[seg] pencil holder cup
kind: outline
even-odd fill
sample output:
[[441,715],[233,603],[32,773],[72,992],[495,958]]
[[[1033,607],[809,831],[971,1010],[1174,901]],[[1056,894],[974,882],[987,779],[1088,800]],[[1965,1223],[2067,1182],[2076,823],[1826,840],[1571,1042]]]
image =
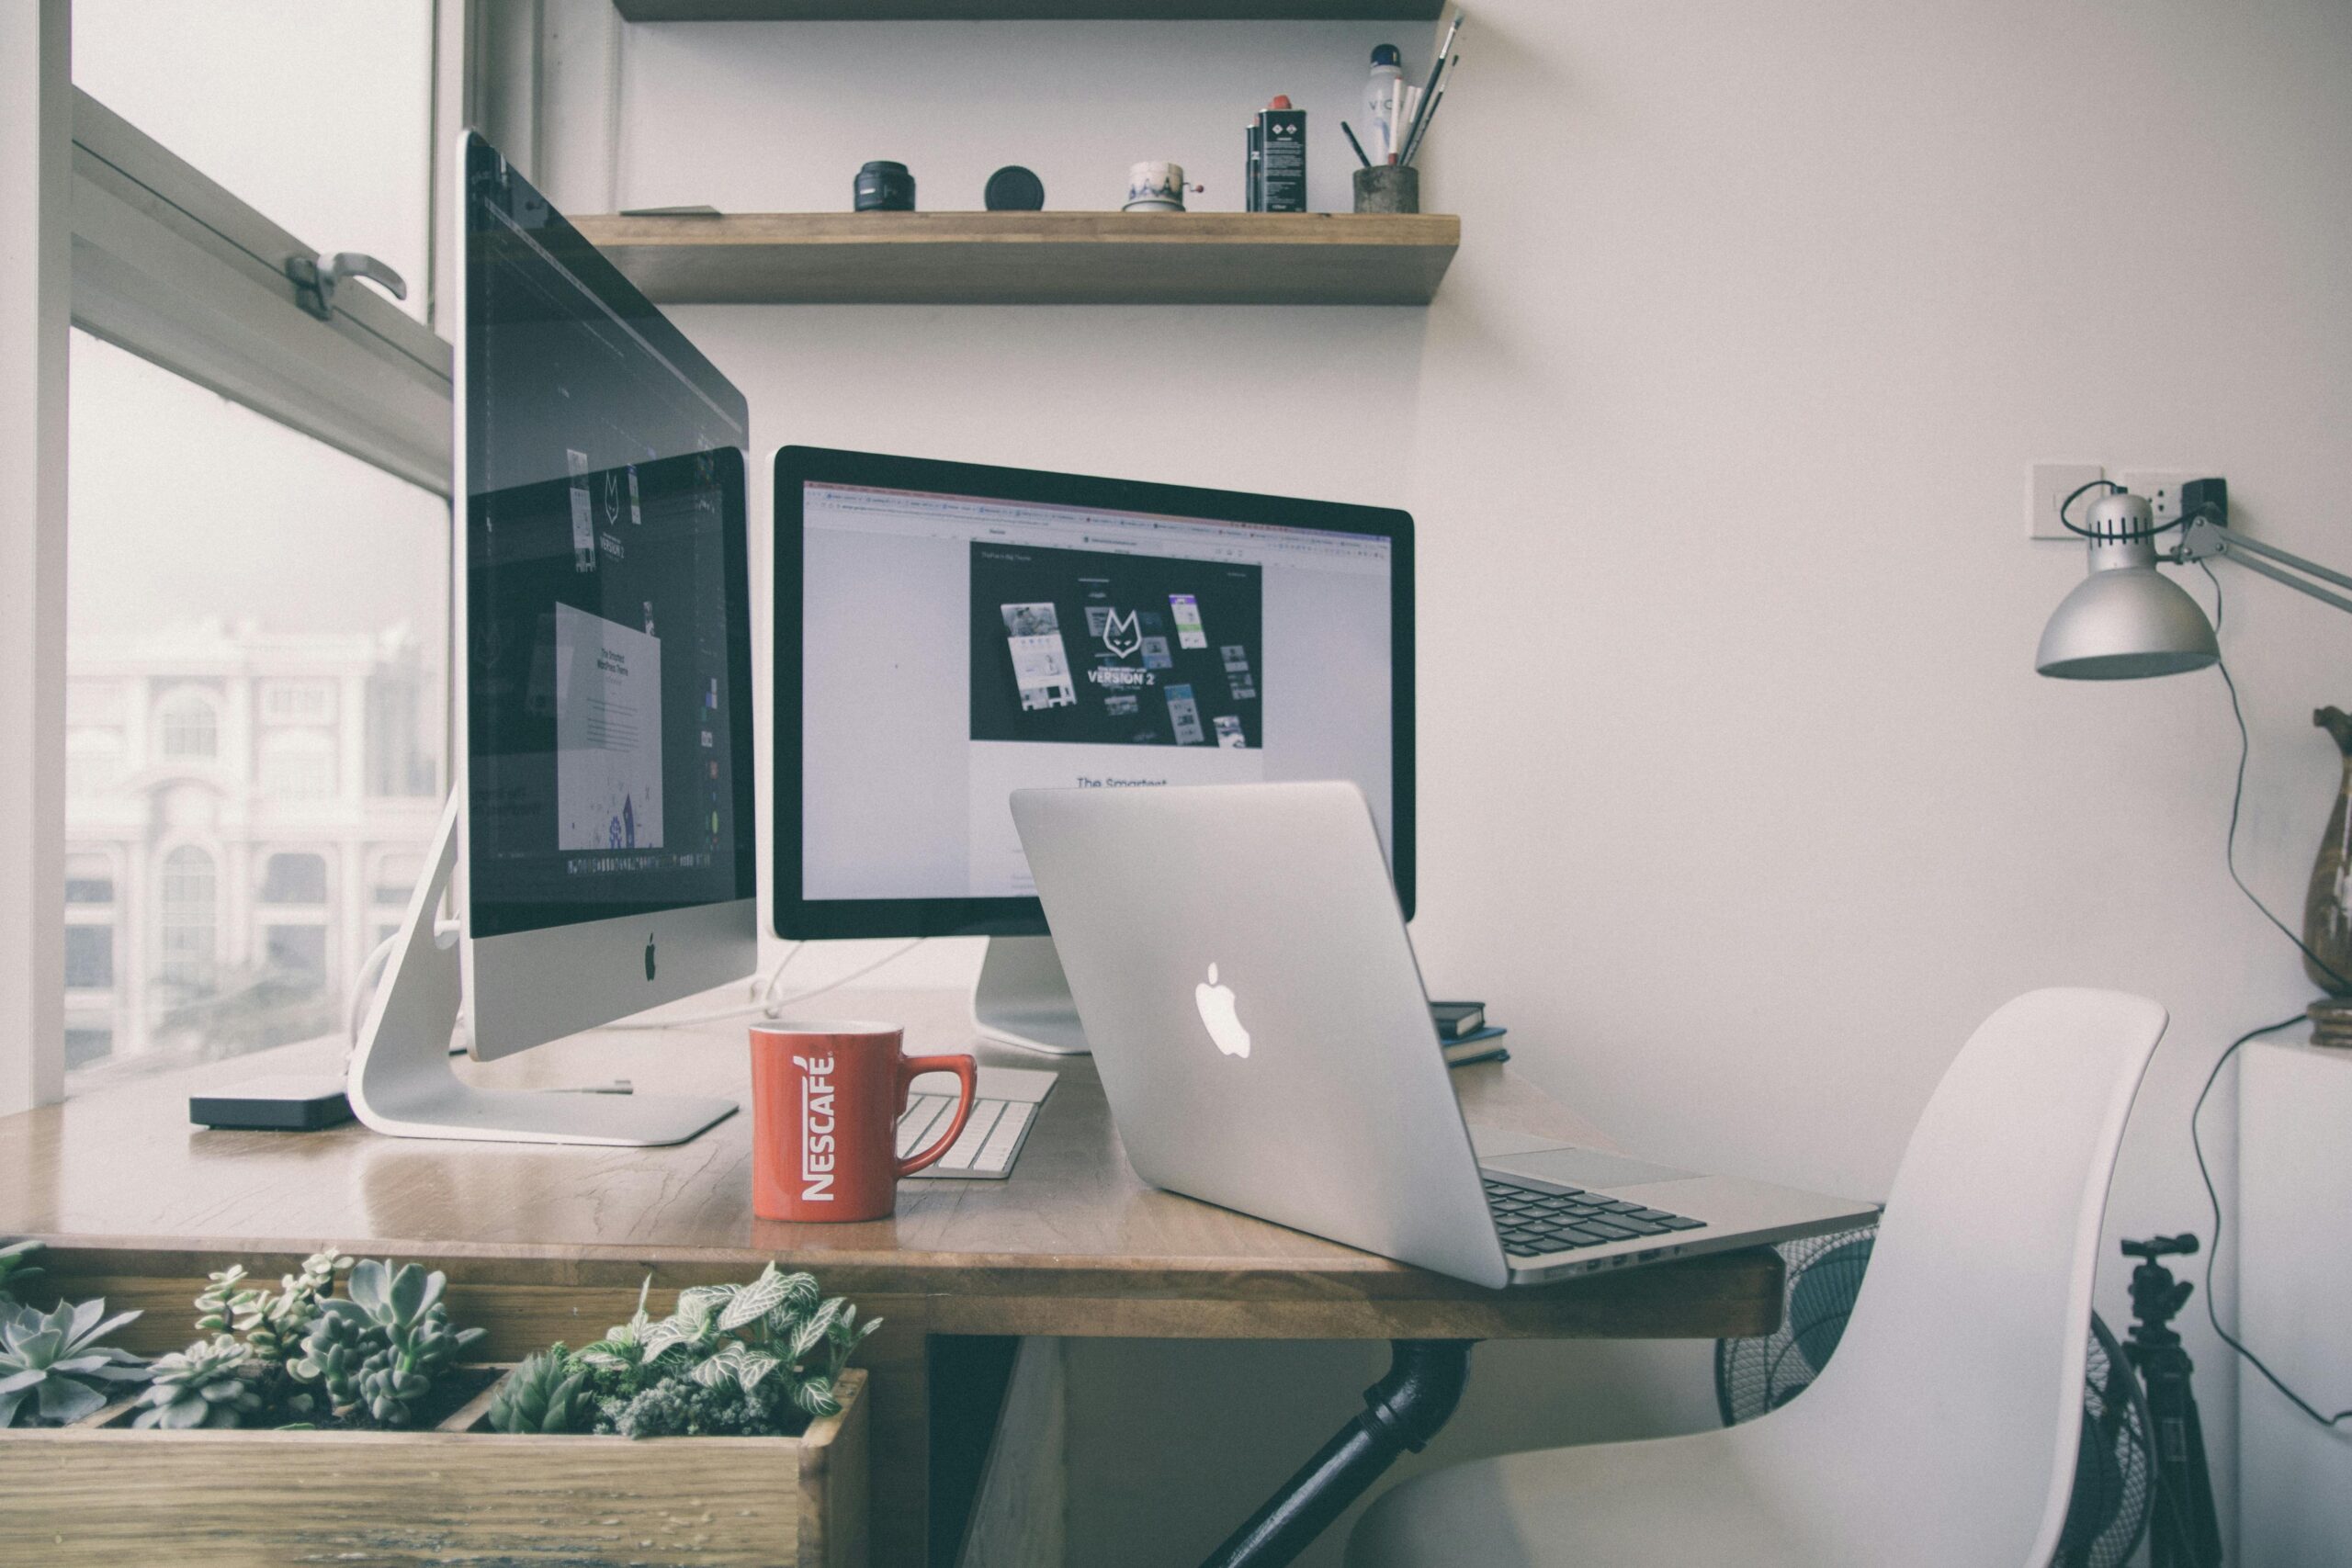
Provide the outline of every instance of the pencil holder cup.
[[1358,168],[1353,174],[1354,210],[1359,213],[1394,213],[1411,214],[1419,213],[1419,168],[1408,165],[1386,164]]

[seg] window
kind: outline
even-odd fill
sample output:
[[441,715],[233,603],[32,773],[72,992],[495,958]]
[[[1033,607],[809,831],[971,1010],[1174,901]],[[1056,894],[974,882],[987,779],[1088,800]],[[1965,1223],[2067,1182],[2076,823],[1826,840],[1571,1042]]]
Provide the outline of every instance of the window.
[[326,969],[325,927],[316,924],[274,924],[266,928],[265,943],[267,969],[278,976],[313,989],[323,982]]
[[158,933],[160,952],[159,977],[169,985],[195,990],[209,987],[213,977],[217,940],[216,870],[212,856],[200,848],[184,845],[169,852],[162,865]]
[[65,930],[65,986],[70,989],[110,990],[114,985],[114,928],[109,924],[68,924]]
[[260,749],[258,788],[262,795],[280,800],[317,800],[334,797],[336,786],[334,748],[332,737],[312,730],[277,731],[265,737]]
[[264,719],[275,723],[323,723],[333,719],[334,712],[334,687],[324,682],[272,681],[264,685],[262,708]]
[[411,853],[394,853],[379,857],[372,881],[370,898],[375,905],[404,908],[423,874],[424,856]]
[[191,691],[181,691],[166,698],[158,712],[159,747],[162,755],[170,759],[214,759],[219,751],[219,729],[217,711],[209,696]]
[[327,864],[323,856],[313,853],[277,853],[269,856],[260,899],[263,903],[277,905],[324,905],[327,900]]
[[325,251],[358,251],[376,255],[412,285],[406,310],[423,320],[431,195],[434,6],[418,0],[206,0],[201,4],[158,4],[156,0],[74,0],[72,72],[76,85],[272,220]]
[[[89,785],[115,767],[103,794],[69,793],[70,836],[77,849],[113,845],[123,864],[153,866],[149,876],[115,885],[122,931],[153,934],[134,957],[128,935],[117,942],[116,1009],[106,1075],[153,1070],[328,1032],[335,1026],[330,958],[362,940],[334,902],[329,856],[288,846],[314,837],[327,810],[336,833],[356,833],[370,865],[417,864],[436,822],[446,729],[448,511],[444,499],[78,332],[73,357],[67,659],[74,680],[151,694],[147,757],[83,739],[77,783]],[[289,908],[318,910],[317,934],[270,944]],[[388,797],[357,791],[385,768],[425,786]],[[245,891],[280,914],[265,923],[232,907]],[[149,832],[159,822],[180,845],[158,863]],[[342,697],[354,675],[371,694],[364,713]]]
[[[31,735],[67,752],[67,924],[77,978],[113,972],[104,998],[78,987],[62,999],[66,1060],[106,1081],[331,1032],[334,966],[364,936],[328,898],[327,857],[276,849],[330,829],[370,867],[422,849],[437,822],[448,709],[450,346],[435,334],[434,174],[460,110],[470,7],[436,0],[73,1],[72,86],[51,76],[40,87],[71,98],[74,150],[70,377],[65,727]],[[287,259],[347,250],[373,254],[408,280],[404,303],[359,282],[338,287],[327,313],[286,275]],[[19,1048],[57,1053],[56,1029]]]
[[65,897],[68,905],[93,906],[111,905],[116,899],[113,863],[104,854],[74,853],[68,856],[66,865]]
[[87,1066],[104,1060],[112,1054],[114,1037],[113,1031],[106,1026],[69,1026],[64,1031],[64,1062],[68,1070]]

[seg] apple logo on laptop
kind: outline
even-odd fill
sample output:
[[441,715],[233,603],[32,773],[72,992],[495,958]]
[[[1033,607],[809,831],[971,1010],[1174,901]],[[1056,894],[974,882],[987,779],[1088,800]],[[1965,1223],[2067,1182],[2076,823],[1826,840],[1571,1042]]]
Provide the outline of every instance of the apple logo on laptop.
[[1217,1049],[1225,1055],[1246,1058],[1250,1055],[1252,1037],[1238,1018],[1235,994],[1231,987],[1218,984],[1217,965],[1213,963],[1209,965],[1207,981],[1195,987],[1196,1006],[1202,1020]]
[[654,937],[650,933],[644,951],[644,971],[646,979],[650,982],[656,977],[656,949]]

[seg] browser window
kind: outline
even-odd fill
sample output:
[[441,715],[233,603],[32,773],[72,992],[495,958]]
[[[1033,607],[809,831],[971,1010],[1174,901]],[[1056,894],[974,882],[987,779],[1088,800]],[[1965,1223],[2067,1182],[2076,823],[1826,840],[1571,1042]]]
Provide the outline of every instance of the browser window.
[[814,899],[1029,897],[1035,891],[1008,808],[1011,792],[1024,787],[1115,787],[1344,777],[1365,789],[1385,840],[1391,830],[1391,545],[1374,536],[809,481],[804,488],[803,897]]

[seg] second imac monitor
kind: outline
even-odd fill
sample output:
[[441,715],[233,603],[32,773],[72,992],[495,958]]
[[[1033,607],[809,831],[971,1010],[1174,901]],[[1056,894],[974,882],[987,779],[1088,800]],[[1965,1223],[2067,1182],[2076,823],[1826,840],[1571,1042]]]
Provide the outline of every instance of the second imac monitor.
[[775,458],[775,932],[795,939],[974,934],[991,937],[974,1006],[981,1032],[1010,1043],[1059,1053],[1086,1048],[1008,807],[1014,789],[1349,779],[1367,795],[1407,916],[1414,906],[1411,518],[1401,511],[802,447],[784,447]]

